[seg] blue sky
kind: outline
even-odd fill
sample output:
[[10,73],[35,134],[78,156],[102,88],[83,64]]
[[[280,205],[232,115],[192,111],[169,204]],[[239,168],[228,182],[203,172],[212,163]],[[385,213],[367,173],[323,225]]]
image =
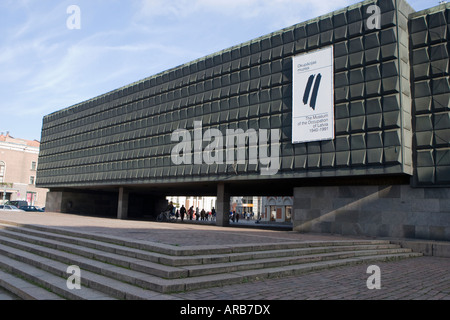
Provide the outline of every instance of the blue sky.
[[[40,140],[43,116],[86,100],[163,71],[255,38],[359,2],[355,0],[126,0],[0,0],[0,132],[9,131],[11,135],[17,138]],[[70,30],[65,23],[71,15],[66,12],[69,5],[77,5],[81,11],[81,30]],[[438,0],[408,0],[412,7],[417,11],[438,5]]]

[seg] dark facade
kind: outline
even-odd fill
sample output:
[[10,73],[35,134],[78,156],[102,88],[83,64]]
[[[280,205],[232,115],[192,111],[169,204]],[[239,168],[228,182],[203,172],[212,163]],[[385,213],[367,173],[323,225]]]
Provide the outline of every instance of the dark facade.
[[[228,128],[280,129],[282,133],[281,142],[281,170],[277,176],[300,177],[412,173],[410,96],[408,59],[399,59],[408,56],[407,19],[392,1],[380,1],[383,17],[381,30],[366,30],[365,21],[369,16],[365,11],[369,4],[358,5],[290,28],[191,63],[45,117],[43,125],[39,184],[57,187],[96,185],[115,183],[139,183],[191,179],[228,178],[230,168],[223,166],[194,165],[176,166],[171,163],[170,152],[174,145],[170,138],[173,131],[179,128],[193,129],[195,120],[202,120],[204,130],[214,127],[224,132]],[[336,141],[292,145],[290,141],[292,120],[292,57],[297,54],[330,45],[335,47],[335,65]],[[243,165],[237,171],[249,178],[259,178],[258,169]],[[236,176],[233,169],[232,178]]]
[[414,95],[413,104],[415,142],[415,152],[416,165],[414,177],[414,185],[422,185],[433,186],[450,184],[450,111],[449,54],[450,10],[446,9],[413,14],[410,23],[410,30],[411,34],[410,41],[410,61],[412,61],[412,86]]
[[[113,205],[107,210],[113,212],[116,205],[118,188],[128,188],[134,204],[145,201],[132,193],[160,192],[186,194],[195,191],[213,195],[229,183],[232,192],[272,195],[277,192],[300,193],[303,186],[321,187],[347,185],[385,185],[414,187],[441,186],[441,192],[448,192],[450,183],[450,135],[448,37],[450,18],[447,4],[417,14],[404,0],[382,0],[363,2],[231,48],[167,71],[47,116],[43,119],[43,125],[37,184],[58,193],[53,197],[56,210],[64,211],[72,196],[82,193],[109,192]],[[170,139],[176,129],[187,129],[194,137],[194,121],[202,121],[202,130],[217,129],[225,134],[226,129],[279,129],[279,171],[273,176],[260,175],[261,164],[246,162],[242,164],[174,164],[170,153],[177,143]],[[332,45],[334,50],[335,140],[292,144],[292,57]],[[316,210],[297,202],[294,211],[294,227],[303,225],[312,218],[302,210]],[[366,22],[371,16],[367,9],[375,3],[381,10],[381,28],[369,28]],[[443,237],[450,237],[449,213],[442,201],[442,217]],[[333,224],[321,225],[320,232],[353,233]],[[379,230],[359,230],[365,234],[381,234]],[[315,219],[327,211],[316,211]],[[351,223],[359,223],[358,218],[351,217]],[[248,160],[249,149],[247,144],[245,151]],[[384,227],[384,233],[394,235]],[[300,228],[306,232],[312,228]],[[401,235],[416,237],[410,233]]]

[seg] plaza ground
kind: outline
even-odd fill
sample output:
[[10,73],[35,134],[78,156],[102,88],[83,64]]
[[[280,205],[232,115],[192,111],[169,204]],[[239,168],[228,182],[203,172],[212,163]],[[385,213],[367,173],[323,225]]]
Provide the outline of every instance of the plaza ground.
[[[366,283],[369,276],[367,272],[368,265],[364,264],[340,267],[312,272],[300,275],[210,288],[171,294],[174,299],[201,301],[223,300],[351,300],[450,300],[450,258],[424,256],[402,260],[377,263],[381,271],[381,290],[368,290]],[[226,228],[200,223],[160,223],[149,221],[122,220],[53,213],[8,213],[0,212],[0,221],[21,224],[35,224],[95,233],[172,245],[179,247],[185,247],[247,244],[252,243],[281,243],[287,241],[315,241],[356,239],[348,236],[302,233],[290,231],[261,229],[248,223],[249,228],[235,227],[231,226]],[[4,291],[0,291],[0,299],[6,300],[11,297]]]

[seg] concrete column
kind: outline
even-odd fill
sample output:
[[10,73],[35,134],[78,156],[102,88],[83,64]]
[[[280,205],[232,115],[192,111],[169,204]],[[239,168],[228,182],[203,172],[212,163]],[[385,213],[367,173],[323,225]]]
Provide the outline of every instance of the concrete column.
[[216,215],[216,225],[225,227],[229,225],[230,198],[230,194],[229,191],[228,186],[223,183],[219,183],[217,188]]
[[62,208],[63,202],[63,192],[61,192],[49,191],[47,194],[45,207],[47,212],[55,212],[60,213],[64,211]]
[[119,190],[118,207],[117,214],[117,218],[123,220],[128,218],[128,204],[129,194],[127,190],[126,190],[122,187],[120,187]]

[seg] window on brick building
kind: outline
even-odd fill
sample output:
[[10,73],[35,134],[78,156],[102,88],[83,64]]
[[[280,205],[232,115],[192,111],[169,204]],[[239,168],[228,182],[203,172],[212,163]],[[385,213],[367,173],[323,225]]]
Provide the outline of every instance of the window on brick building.
[[0,162],[0,183],[6,182],[5,181],[5,162],[1,161]]

